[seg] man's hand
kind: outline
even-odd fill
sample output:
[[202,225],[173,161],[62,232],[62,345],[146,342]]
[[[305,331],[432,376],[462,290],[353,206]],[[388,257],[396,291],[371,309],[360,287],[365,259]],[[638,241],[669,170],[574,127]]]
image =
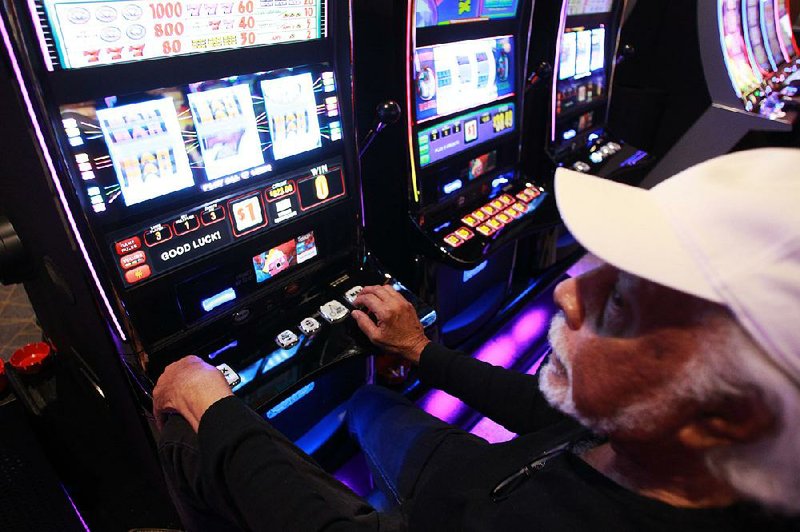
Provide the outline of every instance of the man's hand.
[[185,418],[197,433],[199,425],[202,416],[209,407],[220,399],[233,395],[224,377],[219,370],[195,356],[188,356],[169,365],[158,380],[153,393],[153,412],[159,431],[167,414],[176,413]]
[[423,327],[418,318],[413,305],[394,289],[388,286],[366,286],[355,300],[353,305],[366,307],[377,319],[377,325],[364,311],[356,310],[351,313],[360,328],[373,343],[387,351],[399,355],[415,364],[418,363],[422,350],[431,341],[425,336]]

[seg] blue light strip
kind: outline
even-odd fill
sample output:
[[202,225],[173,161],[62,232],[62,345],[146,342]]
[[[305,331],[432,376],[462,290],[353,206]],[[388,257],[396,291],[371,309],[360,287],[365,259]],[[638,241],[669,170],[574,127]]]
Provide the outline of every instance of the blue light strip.
[[233,288],[227,288],[227,289],[206,299],[202,300],[201,304],[203,309],[207,312],[210,312],[216,308],[226,303],[234,300],[237,298],[237,294]]
[[230,343],[213,352],[208,354],[208,359],[212,360],[227,350],[232,349],[238,346],[238,342],[239,341],[235,340]]
[[315,382],[312,382],[300,389],[284,400],[279,403],[264,414],[267,419],[272,419],[283,412],[313,391],[315,387]]

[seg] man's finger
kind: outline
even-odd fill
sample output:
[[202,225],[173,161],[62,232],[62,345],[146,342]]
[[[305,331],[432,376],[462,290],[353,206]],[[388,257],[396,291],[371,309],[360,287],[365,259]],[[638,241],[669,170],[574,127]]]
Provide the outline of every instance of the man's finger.
[[358,310],[353,310],[352,315],[359,327],[372,342],[376,343],[380,334],[380,330],[370,318],[362,311]]
[[374,285],[372,286],[367,286],[363,288],[359,294],[368,295],[373,295],[379,299],[383,300],[387,297],[381,286]]
[[354,302],[354,306],[364,306],[376,316],[380,320],[386,319],[388,310],[387,303],[378,298],[376,295],[370,294],[363,294],[363,291],[356,299]]

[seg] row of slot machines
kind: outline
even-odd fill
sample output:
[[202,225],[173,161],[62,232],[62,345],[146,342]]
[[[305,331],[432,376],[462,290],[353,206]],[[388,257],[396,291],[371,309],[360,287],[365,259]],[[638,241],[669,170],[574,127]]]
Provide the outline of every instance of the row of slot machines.
[[[614,137],[606,126],[623,3],[615,0],[568,0],[540,6],[524,0],[465,1],[197,0],[4,0],[1,14],[3,127],[2,212],[11,220],[28,256],[24,284],[42,326],[82,399],[61,412],[59,439],[91,438],[93,445],[67,445],[74,483],[89,469],[105,476],[121,475],[117,463],[158,484],[149,407],[151,388],[166,365],[191,352],[238,375],[235,393],[311,453],[327,442],[321,426],[360,385],[375,378],[374,350],[348,317],[360,288],[389,282],[412,302],[429,333],[454,347],[482,332],[536,285],[544,243],[551,242],[560,225],[550,186],[553,170],[560,165],[613,178],[647,162],[647,154]],[[163,506],[153,491],[147,498],[116,496],[110,505]],[[357,133],[383,129],[361,158]],[[373,116],[374,107],[399,108],[393,126]],[[95,409],[110,419],[106,425],[84,419]],[[101,496],[83,483],[82,497]],[[115,450],[106,463],[97,456]]]

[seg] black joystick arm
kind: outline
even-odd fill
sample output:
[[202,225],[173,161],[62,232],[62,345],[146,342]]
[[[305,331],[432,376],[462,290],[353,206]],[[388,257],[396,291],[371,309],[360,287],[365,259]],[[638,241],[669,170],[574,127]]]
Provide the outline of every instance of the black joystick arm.
[[376,109],[376,117],[374,125],[366,135],[360,146],[359,156],[363,157],[366,152],[379,133],[388,126],[397,122],[400,118],[402,114],[402,110],[399,104],[393,100],[386,100],[378,105]]

